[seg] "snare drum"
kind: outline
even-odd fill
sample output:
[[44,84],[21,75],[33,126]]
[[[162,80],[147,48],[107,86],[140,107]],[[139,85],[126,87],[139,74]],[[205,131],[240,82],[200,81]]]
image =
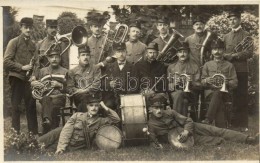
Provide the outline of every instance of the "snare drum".
[[139,94],[134,94],[130,95],[120,95],[121,106],[122,124],[122,128],[124,140],[131,140],[135,141],[139,140],[147,142],[148,138],[147,133],[143,132],[143,128],[147,127],[147,113],[146,109],[145,98],[143,95]]
[[122,134],[120,130],[116,127],[112,125],[105,125],[100,128],[99,129],[96,134],[95,141],[97,146],[101,149],[106,150],[106,151],[115,149],[119,148],[122,142]]

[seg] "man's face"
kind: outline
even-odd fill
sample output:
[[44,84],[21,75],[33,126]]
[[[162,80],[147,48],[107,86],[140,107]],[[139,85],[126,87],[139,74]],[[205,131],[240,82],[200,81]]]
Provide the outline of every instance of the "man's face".
[[86,104],[87,109],[89,114],[93,115],[97,115],[99,110],[100,104],[98,102],[94,102],[92,103]]
[[117,60],[122,62],[125,61],[126,57],[126,50],[116,50],[114,55],[117,56]]
[[231,26],[231,28],[237,28],[240,24],[241,20],[237,17],[233,16],[229,18],[229,22]]
[[57,67],[59,65],[61,58],[60,60],[60,55],[59,54],[56,54],[48,56],[48,61],[49,61],[51,66],[53,67]]
[[163,106],[151,106],[150,105],[149,110],[151,110],[151,111],[154,116],[159,118],[163,116],[162,115]]
[[224,51],[224,48],[212,48],[211,52],[214,57],[214,58],[219,59],[221,59],[223,55]]
[[140,36],[140,29],[136,27],[131,27],[129,32],[129,36],[130,40],[134,40],[135,41],[136,39],[137,41]]
[[102,32],[102,27],[103,26],[99,25],[93,24],[95,25],[91,25],[90,28],[90,29],[94,35],[100,35]]
[[155,60],[158,54],[158,51],[157,51],[153,49],[147,49],[147,54],[146,52],[147,59],[150,63],[151,62]]
[[47,29],[47,33],[49,36],[53,36],[54,37],[57,33],[57,26],[48,26]]
[[196,33],[200,33],[204,31],[205,24],[201,22],[196,22],[193,26],[193,28],[195,32]]
[[20,29],[22,33],[23,35],[24,33],[24,35],[29,37],[31,34],[33,27],[32,26],[22,25]]
[[164,23],[158,23],[157,26],[157,28],[160,33],[160,34],[164,35],[168,33],[169,27],[169,25]]
[[89,63],[90,57],[89,53],[80,53],[78,57],[79,61],[80,64],[83,65],[88,65]]
[[177,53],[177,55],[180,61],[184,61],[188,59],[188,57],[189,53],[187,49],[182,49],[184,50],[179,50]]

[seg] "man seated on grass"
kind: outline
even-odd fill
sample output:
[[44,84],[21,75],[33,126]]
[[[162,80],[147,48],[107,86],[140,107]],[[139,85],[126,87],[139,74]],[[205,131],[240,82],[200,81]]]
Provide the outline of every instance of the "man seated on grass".
[[161,142],[167,141],[167,137],[170,130],[180,127],[185,128],[179,135],[179,142],[182,143],[186,142],[190,136],[193,136],[195,144],[208,145],[216,145],[221,143],[225,140],[242,143],[251,144],[257,144],[259,140],[259,133],[257,136],[253,137],[244,134],[236,131],[220,128],[213,126],[205,124],[197,123],[193,122],[192,119],[181,115],[174,110],[164,110],[167,100],[165,97],[160,94],[154,96],[149,99],[149,112],[152,112],[148,122],[148,130],[149,136],[153,144],[152,145],[157,148],[163,148]]
[[[90,148],[94,139],[96,131],[102,126],[106,124],[116,124],[120,122],[120,119],[116,112],[106,106],[105,105],[98,94],[90,94],[81,104],[82,108],[76,113],[72,115],[63,128],[61,127],[54,130],[42,136],[38,139],[40,143],[44,143],[46,147],[57,146],[56,154],[61,154],[67,150],[72,150],[84,148]],[[100,106],[104,109],[108,116],[104,118],[99,116],[98,114]]]

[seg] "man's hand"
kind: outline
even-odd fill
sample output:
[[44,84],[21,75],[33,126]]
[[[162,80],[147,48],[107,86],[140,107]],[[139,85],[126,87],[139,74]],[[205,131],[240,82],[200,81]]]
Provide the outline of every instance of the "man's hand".
[[109,110],[109,109],[102,100],[100,103],[100,106],[107,111]]
[[147,97],[148,96],[150,96],[154,94],[155,92],[153,90],[149,89],[144,89],[142,92],[143,95]]
[[82,94],[87,92],[87,90],[83,89],[79,89],[73,94]]
[[187,75],[187,81],[191,82],[192,81],[191,76],[192,75]]
[[184,130],[179,136],[179,142],[183,143],[187,141],[189,132],[186,130]]
[[29,80],[29,82],[35,81],[36,79],[36,77],[35,76],[31,76]]
[[22,66],[22,70],[27,71],[32,69],[32,65],[29,64],[27,65]]
[[209,77],[205,79],[206,83],[210,84],[211,86],[213,84],[214,80],[212,77]]
[[228,61],[232,60],[233,56],[233,54],[231,53],[224,53],[224,55],[223,55],[225,59],[229,60]]
[[58,150],[54,153],[57,155],[63,154],[65,152],[62,150]]
[[110,87],[115,88],[116,84],[116,81],[110,81]]
[[43,84],[39,81],[35,80],[36,81],[32,81],[31,84],[32,87],[43,87],[45,85]]
[[163,148],[162,144],[158,144],[154,142],[151,143],[151,144],[153,148],[158,149],[163,149]]
[[58,87],[62,87],[62,84],[60,82],[53,80],[55,81],[51,81],[51,87],[53,88]]

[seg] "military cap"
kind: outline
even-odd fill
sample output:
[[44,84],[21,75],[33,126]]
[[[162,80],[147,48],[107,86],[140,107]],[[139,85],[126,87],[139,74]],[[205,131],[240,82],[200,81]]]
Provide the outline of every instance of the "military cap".
[[228,18],[235,16],[234,17],[240,18],[241,16],[241,12],[239,11],[231,11],[230,13],[229,11]]
[[47,55],[48,56],[54,55],[58,54],[58,56],[61,52],[61,47],[60,46],[56,46],[54,43],[51,48],[50,46],[49,52],[48,50]]
[[214,48],[225,48],[224,42],[219,38],[212,40],[211,42],[211,46],[212,50]]
[[161,17],[157,19],[157,23],[162,23],[169,24],[170,22],[168,18],[164,16]]
[[153,49],[157,51],[159,51],[158,44],[154,42],[152,42],[148,44],[147,49]]
[[165,106],[167,103],[167,99],[164,95],[163,93],[158,93],[156,94],[155,94],[149,98],[149,106]]
[[29,26],[33,26],[33,19],[28,17],[25,17],[21,19],[20,23],[21,27],[23,25]]
[[126,49],[126,45],[127,44],[123,43],[119,42],[121,43],[113,43],[113,48],[114,52],[116,50],[125,50]]
[[96,11],[93,11],[89,12],[85,18],[87,19],[87,23],[90,25],[94,25],[103,26],[110,17],[110,15],[109,14],[104,12],[103,14],[99,13],[96,12]]
[[188,43],[184,42],[180,43],[182,44],[177,48],[177,51],[184,50],[189,50],[189,48]]
[[57,20],[55,19],[46,19],[46,26],[57,26],[58,24]]
[[201,23],[205,24],[205,19],[203,17],[199,16],[198,16],[194,18],[193,21],[193,25],[197,22],[203,22]]
[[101,97],[100,93],[92,93],[88,95],[87,95],[85,99],[85,104],[93,103],[96,102],[100,102],[101,101]]
[[78,54],[82,53],[86,53],[90,55],[90,50],[89,46],[86,45],[78,47]]
[[140,21],[136,20],[132,22],[131,22],[129,26],[130,27],[135,27],[141,29],[141,25]]

